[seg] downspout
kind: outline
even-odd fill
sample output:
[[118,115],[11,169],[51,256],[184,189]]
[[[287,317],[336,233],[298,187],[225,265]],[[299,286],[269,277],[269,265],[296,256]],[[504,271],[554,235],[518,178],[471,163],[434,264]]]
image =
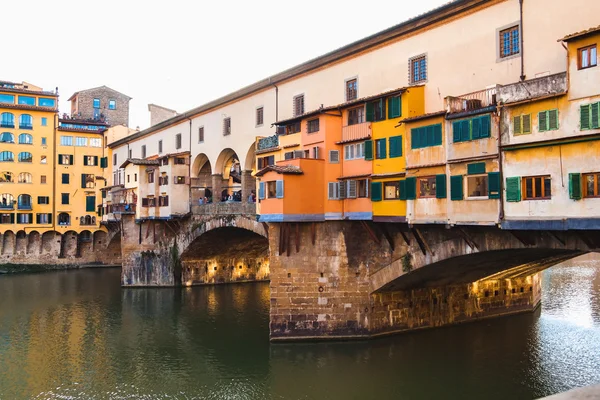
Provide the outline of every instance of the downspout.
[[503,107],[501,104],[498,108],[499,121],[498,124],[498,134],[499,132],[498,144],[499,171],[500,184],[499,187],[500,196],[499,213],[499,224],[504,218],[504,189],[503,166],[503,161],[502,138],[502,131],[503,111]]
[[53,123],[53,157],[52,163],[53,165],[53,177],[52,200],[52,227],[53,231],[56,231],[56,222],[57,218],[56,211],[56,188],[57,182],[56,169],[56,165],[58,161],[57,156],[57,148],[56,144],[57,130],[57,126],[58,112],[54,114]]
[[526,78],[524,68],[524,38],[523,11],[523,4],[524,0],[519,0],[520,14],[520,38],[521,60],[521,74],[520,78],[523,82]]
[[275,93],[276,97],[275,102],[275,106],[276,116],[275,120],[277,123],[278,119],[278,86],[272,83],[271,82],[271,78],[269,78],[269,83],[273,86],[275,87]]
[[569,60],[568,47],[563,43],[565,42],[561,42],[562,47],[566,50],[566,87],[567,91],[569,90],[570,86],[570,75]]
[[190,183],[188,187],[189,190],[188,197],[189,212],[192,212],[192,197],[191,166],[192,166],[191,159],[192,151],[191,153],[192,131],[192,122],[191,118],[188,117],[189,123],[189,151],[188,172],[188,176],[190,180]]

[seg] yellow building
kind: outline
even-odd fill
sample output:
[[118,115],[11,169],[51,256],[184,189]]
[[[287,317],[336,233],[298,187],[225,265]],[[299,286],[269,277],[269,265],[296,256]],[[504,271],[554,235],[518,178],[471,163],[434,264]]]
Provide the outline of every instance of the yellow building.
[[12,233],[23,232],[27,234],[33,231],[40,233],[53,229],[54,222],[53,213],[54,206],[53,195],[54,130],[59,96],[53,92],[45,92],[39,87],[26,83],[16,83],[0,81],[0,233],[11,231]]

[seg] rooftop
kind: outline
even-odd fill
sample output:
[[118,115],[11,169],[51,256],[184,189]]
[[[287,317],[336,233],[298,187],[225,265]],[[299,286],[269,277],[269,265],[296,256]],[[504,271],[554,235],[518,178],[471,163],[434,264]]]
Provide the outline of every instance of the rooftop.
[[70,101],[80,93],[85,92],[91,91],[99,89],[107,89],[116,93],[118,93],[126,97],[131,100],[133,98],[131,97],[126,95],[121,92],[118,91],[108,87],[105,85],[101,86],[88,89],[81,90],[74,93],[66,100]]
[[558,40],[559,42],[563,41],[566,42],[577,39],[596,33],[600,32],[600,25],[595,27],[582,31],[570,34]]
[[147,159],[132,158],[128,158],[120,167],[120,168],[124,168],[128,165],[130,164],[137,165],[153,165],[157,166],[161,163],[156,159],[151,160]]
[[283,174],[300,175],[304,173],[301,168],[296,166],[290,165],[286,165],[282,166],[278,165],[271,165],[262,169],[256,173],[256,176],[261,176],[268,172],[272,171],[279,174]]

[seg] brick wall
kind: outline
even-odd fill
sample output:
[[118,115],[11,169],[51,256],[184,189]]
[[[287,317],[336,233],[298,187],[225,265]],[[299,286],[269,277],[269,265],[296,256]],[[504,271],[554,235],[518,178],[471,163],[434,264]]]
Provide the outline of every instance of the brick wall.
[[[98,88],[80,91],[77,97],[78,107],[78,112],[81,118],[94,118],[94,111],[93,102],[94,98],[100,98],[100,111],[108,120],[110,126],[121,125],[129,126],[129,97],[123,94],[106,87]],[[109,100],[116,100],[116,110],[109,110]]]

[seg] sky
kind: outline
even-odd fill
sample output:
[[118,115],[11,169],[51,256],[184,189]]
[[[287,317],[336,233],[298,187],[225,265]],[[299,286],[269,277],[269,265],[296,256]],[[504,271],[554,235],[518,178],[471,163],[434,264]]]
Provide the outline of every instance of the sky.
[[4,37],[10,44],[5,43],[0,70],[0,79],[17,82],[26,81],[50,91],[58,86],[60,97],[60,112],[71,112],[67,100],[75,91],[105,85],[133,98],[130,103],[130,126],[143,129],[149,126],[150,117],[146,104],[153,103],[183,112],[325,53],[409,19],[448,2],[448,0],[422,0],[415,2],[392,0],[345,1],[307,0],[297,2],[270,0],[189,1],[181,0],[158,1],[120,0],[104,0],[92,2],[81,0],[17,0],[3,2],[3,32],[14,32]]

